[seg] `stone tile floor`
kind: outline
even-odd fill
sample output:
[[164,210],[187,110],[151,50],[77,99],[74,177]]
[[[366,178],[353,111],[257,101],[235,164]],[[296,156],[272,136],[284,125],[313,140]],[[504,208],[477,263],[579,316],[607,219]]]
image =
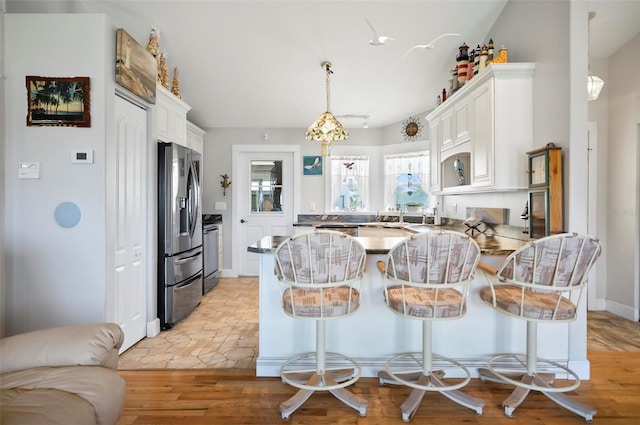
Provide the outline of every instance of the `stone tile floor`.
[[[155,337],[143,339],[120,356],[119,369],[123,370],[152,369],[186,369],[209,368],[236,369],[255,369],[258,350],[258,277],[242,277],[240,278],[221,278],[217,286],[204,296],[200,305],[185,319],[170,330],[163,331]],[[640,350],[640,323],[630,321],[604,311],[588,313],[588,351],[611,350]]]
[[257,355],[258,339],[258,278],[249,278],[221,278],[218,284],[204,296],[200,305],[185,319],[169,330],[162,331],[156,337],[143,339],[120,355],[119,370],[142,369],[251,368],[255,368]]

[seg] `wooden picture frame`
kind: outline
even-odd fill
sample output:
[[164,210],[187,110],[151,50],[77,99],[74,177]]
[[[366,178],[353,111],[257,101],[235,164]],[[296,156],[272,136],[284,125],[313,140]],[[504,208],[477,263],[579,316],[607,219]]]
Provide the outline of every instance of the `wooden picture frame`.
[[116,82],[144,100],[155,105],[156,93],[157,69],[157,60],[151,53],[144,48],[123,29],[119,28],[116,32]]
[[90,77],[52,77],[26,76],[27,102],[28,108],[26,121],[27,126],[62,126],[91,127],[90,102]]

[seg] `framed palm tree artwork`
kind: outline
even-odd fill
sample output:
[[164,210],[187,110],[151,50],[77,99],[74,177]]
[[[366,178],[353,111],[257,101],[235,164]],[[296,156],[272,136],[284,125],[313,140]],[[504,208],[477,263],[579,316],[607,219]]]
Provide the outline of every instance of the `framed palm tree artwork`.
[[50,77],[26,76],[27,99],[28,105],[27,126],[63,126],[86,127],[91,127],[90,104],[90,77]]

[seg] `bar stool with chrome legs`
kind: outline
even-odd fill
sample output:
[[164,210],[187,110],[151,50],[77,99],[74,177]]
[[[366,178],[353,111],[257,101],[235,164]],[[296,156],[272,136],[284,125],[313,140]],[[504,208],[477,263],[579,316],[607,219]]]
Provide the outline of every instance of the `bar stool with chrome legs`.
[[360,286],[364,271],[366,256],[365,248],[355,239],[339,231],[315,231],[288,238],[275,249],[275,273],[281,287],[283,309],[286,314],[296,319],[314,320],[316,327],[316,347],[315,352],[301,354],[286,361],[281,368],[282,381],[300,389],[295,395],[280,404],[281,418],[286,419],[316,391],[329,391],[341,401],[358,411],[360,416],[366,416],[367,401],[344,388],[358,381],[361,374],[361,367],[355,359],[325,350],[325,328],[326,320],[340,319],[353,314],[360,305]]
[[[405,317],[422,321],[422,352],[397,354],[387,362],[384,371],[379,372],[380,383],[403,384],[414,389],[401,406],[402,418],[406,423],[411,420],[427,391],[437,391],[457,403],[482,415],[484,401],[458,391],[470,381],[470,371],[457,360],[432,353],[432,322],[437,321],[459,319],[466,313],[466,304],[469,283],[473,280],[480,253],[477,243],[467,235],[457,232],[443,231],[412,235],[399,243],[389,251],[386,262],[378,262],[384,284],[384,297],[386,304],[391,311]],[[463,374],[464,378],[455,382],[444,381],[445,369],[455,369]]]
[[[489,286],[481,289],[480,294],[483,301],[498,311],[512,317],[526,320],[526,354],[507,353],[494,356],[489,360],[487,368],[478,369],[482,380],[510,384],[517,387],[503,403],[505,415],[511,417],[516,408],[522,403],[531,390],[539,391],[561,406],[585,418],[590,423],[597,410],[570,398],[561,393],[575,390],[580,384],[580,379],[575,372],[558,362],[538,357],[537,352],[537,323],[567,323],[576,319],[578,310],[577,306],[590,269],[599,257],[601,250],[598,240],[592,237],[566,233],[546,237],[533,241],[511,254],[500,268],[496,270],[482,263],[478,267],[492,275],[497,275],[498,283],[493,277],[489,279]],[[571,380],[565,386],[552,385],[556,373],[566,374]]]

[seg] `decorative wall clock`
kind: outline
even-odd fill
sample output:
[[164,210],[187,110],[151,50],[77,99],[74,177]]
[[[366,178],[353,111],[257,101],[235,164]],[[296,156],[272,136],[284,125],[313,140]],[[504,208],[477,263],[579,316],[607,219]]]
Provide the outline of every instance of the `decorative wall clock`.
[[419,119],[414,117],[410,117],[403,122],[401,132],[405,140],[410,141],[415,141],[420,137],[423,125]]

